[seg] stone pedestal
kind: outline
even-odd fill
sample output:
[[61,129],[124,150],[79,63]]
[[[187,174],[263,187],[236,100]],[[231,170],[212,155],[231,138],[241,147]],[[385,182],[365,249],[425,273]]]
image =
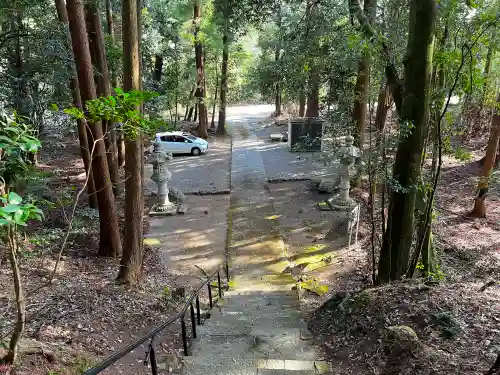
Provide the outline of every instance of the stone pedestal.
[[169,191],[167,181],[163,181],[158,183],[157,202],[152,208],[150,212],[150,216],[167,215],[173,215],[177,213],[177,207],[174,203],[169,201]]
[[[341,210],[335,209],[333,210],[332,225],[330,230],[324,238],[330,241],[333,241],[344,238],[347,245],[349,250],[352,243],[356,244],[358,239],[359,222],[360,214],[360,205],[355,203],[354,204]],[[354,233],[354,242],[352,242],[353,238]]]

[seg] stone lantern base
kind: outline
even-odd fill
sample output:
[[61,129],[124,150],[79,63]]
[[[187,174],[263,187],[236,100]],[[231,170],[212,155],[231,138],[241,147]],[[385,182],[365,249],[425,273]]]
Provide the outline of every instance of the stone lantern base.
[[332,212],[332,225],[330,230],[325,237],[326,240],[333,241],[343,237],[346,240],[349,250],[351,245],[353,235],[354,233],[354,244],[357,244],[360,214],[360,205],[352,201],[348,206],[335,205],[335,201],[329,206]]
[[178,209],[177,205],[171,202],[166,203],[168,204],[155,204],[152,208],[149,213],[150,216],[170,216],[175,215],[178,213]]

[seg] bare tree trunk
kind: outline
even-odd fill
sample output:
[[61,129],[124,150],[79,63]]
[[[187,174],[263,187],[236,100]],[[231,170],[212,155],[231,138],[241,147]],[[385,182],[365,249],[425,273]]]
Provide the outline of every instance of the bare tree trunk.
[[[111,43],[114,44],[115,42],[115,36],[113,24],[112,0],[105,0],[106,12],[106,18],[107,34],[109,35]],[[117,73],[113,68],[111,71],[111,85],[113,89],[118,87],[118,78]]]
[[[307,99],[307,107],[305,117],[319,117],[319,99],[320,81],[320,77],[318,72],[312,71],[309,77],[309,89]],[[314,69],[316,68],[311,68]]]
[[437,5],[435,0],[412,0],[410,11],[409,35],[405,67],[405,74],[401,112],[401,126],[412,123],[411,133],[400,137],[393,170],[393,178],[400,187],[392,189],[387,227],[380,256],[378,282],[387,282],[391,280],[399,280],[406,272],[408,268],[413,234],[414,215],[416,191],[421,170],[421,162],[426,126],[428,117],[430,76],[432,68],[432,54]]
[[[278,38],[275,48],[275,63],[277,67],[281,58],[281,35],[282,31],[281,30],[282,25],[281,2],[278,0],[277,20]],[[277,81],[275,85],[275,111],[274,115],[277,117],[282,114],[282,85],[281,81],[282,79],[278,69]]]
[[[126,159],[125,170],[126,174],[125,193],[125,208],[124,249],[118,279],[129,284],[136,284],[142,278],[144,253],[143,246],[143,215],[144,205],[142,192],[143,188],[142,171],[142,140],[139,136],[136,140],[126,139]],[[123,41],[124,71],[124,90],[129,91],[135,89],[140,89],[140,61],[138,6],[138,0],[122,0]]]
[[[125,163],[125,147],[124,142],[123,135],[121,130],[115,128],[116,146],[116,153],[117,163],[118,167],[123,167]],[[115,42],[115,36],[113,24],[113,18],[112,5],[111,0],[106,0],[106,16],[107,32],[113,45]],[[118,75],[114,68],[111,71],[111,83],[112,91],[118,87]]]
[[300,89],[299,96],[299,117],[304,117],[305,113],[306,103],[306,98],[305,94],[304,85],[302,85]]
[[155,58],[155,62],[153,76],[153,82],[154,80],[156,86],[155,88],[157,92],[161,92],[161,84],[163,68],[163,57],[160,55],[156,55]]
[[[481,169],[478,186],[473,209],[469,214],[469,216],[482,218],[486,217],[486,209],[485,202],[489,189],[489,184],[492,171],[495,164],[500,138],[500,113],[498,109],[496,109],[491,124],[491,131],[489,139],[484,163]],[[497,103],[500,104],[500,92],[497,98]]]
[[[354,136],[357,146],[362,149],[363,147],[367,109],[369,86],[369,79],[371,60],[371,53],[369,47],[364,51],[358,66],[358,74],[354,94],[355,94],[352,118],[356,128]],[[364,0],[364,12],[370,25],[374,24],[377,5],[377,0]]]
[[[86,175],[89,176],[87,184],[87,191],[89,202],[89,206],[92,208],[97,208],[98,206],[94,180],[91,169],[90,151],[87,136],[87,125],[85,119],[77,119],[77,125],[80,148],[80,154],[82,158]],[[73,99],[73,104],[75,108],[83,109],[80,92],[77,75],[74,63],[71,63],[69,68],[72,73],[69,84]],[[59,20],[68,27],[68,19],[65,2],[64,0],[55,0],[55,3]],[[71,49],[71,40],[68,28],[67,41],[67,47]]]
[[201,19],[201,0],[195,0],[194,4],[193,19],[194,30],[195,48],[195,53],[197,73],[197,88],[196,92],[199,121],[198,133],[200,137],[206,139],[208,138],[207,127],[207,121],[205,101],[205,92],[204,83],[205,77],[203,59],[203,45],[199,36]]
[[[100,220],[100,234],[99,255],[113,257],[119,254],[121,247],[121,241],[115,204],[107,162],[105,145],[103,139],[102,124],[99,121],[89,124],[91,136],[95,143],[95,149],[94,156],[92,160],[92,169],[96,187]],[[83,0],[67,0],[66,4],[73,49],[80,87],[81,96],[83,102],[96,98],[96,90],[93,77],[93,73],[90,52],[85,24],[85,17]]]
[[190,105],[194,95],[196,87],[193,87],[190,92],[188,99],[188,104],[187,102],[184,120],[191,121],[192,113],[191,107]]
[[[110,96],[111,93],[108,67],[104,42],[104,37],[102,31],[98,8],[96,0],[88,0],[85,5],[88,37],[92,61],[94,68],[94,79],[96,83],[97,91],[97,96]],[[118,168],[118,154],[116,142],[116,135],[114,123],[103,119],[102,123],[105,141],[109,171],[114,193],[117,197],[120,193],[120,188]]]
[[380,141],[379,138],[383,133],[385,128],[385,124],[387,120],[388,111],[391,105],[390,91],[385,78],[385,73],[382,79],[381,85],[378,96],[378,103],[376,112],[375,123],[375,127],[378,133],[377,140],[378,145]]
[[228,74],[229,52],[229,32],[228,27],[229,19],[229,5],[227,0],[225,2],[225,25],[223,39],[223,52],[222,57],[221,76],[220,99],[219,112],[218,125],[216,133],[223,136],[226,132],[225,128],[226,124],[227,97],[228,83]]
[[26,304],[24,296],[20,271],[17,256],[17,243],[16,234],[13,225],[9,225],[7,231],[9,254],[9,259],[13,275],[15,295],[16,297],[16,303],[17,317],[15,327],[9,343],[9,351],[4,361],[11,364],[15,362],[18,352],[18,345],[24,331],[26,319]]
[[490,84],[491,76],[492,62],[494,58],[497,46],[495,42],[496,36],[496,29],[492,33],[491,39],[488,48],[485,65],[483,76],[484,77],[483,90],[481,100],[479,104],[479,126],[475,127],[482,131],[483,125],[483,120],[486,116],[485,117],[484,105],[488,96]]
[[214,97],[213,104],[211,121],[211,125],[210,127],[211,129],[215,129],[215,114],[217,101],[218,97],[219,79],[219,73],[217,68],[218,62],[218,58],[216,58],[216,63],[215,61],[216,67],[216,80]]

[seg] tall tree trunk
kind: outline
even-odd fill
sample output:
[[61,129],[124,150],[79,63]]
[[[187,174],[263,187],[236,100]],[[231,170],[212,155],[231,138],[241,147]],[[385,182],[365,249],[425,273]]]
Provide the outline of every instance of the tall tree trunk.
[[217,57],[215,62],[216,66],[216,80],[214,96],[213,102],[212,113],[210,129],[215,129],[215,114],[218,96],[219,82],[219,72],[217,67],[218,65],[218,59]]
[[[115,41],[114,25],[113,18],[112,4],[112,0],[105,0],[106,14],[106,31],[109,37],[112,44],[114,45]],[[117,73],[113,68],[111,71],[111,86],[113,89],[118,87],[118,77]]]
[[[276,24],[278,32],[278,36],[277,41],[275,48],[275,65],[278,69],[279,63],[280,65],[282,43],[281,42],[282,36],[281,38],[282,30],[281,32],[282,24],[281,1],[278,1],[277,18]],[[276,69],[277,73],[275,88],[275,111],[274,115],[277,117],[282,114],[282,82],[281,84],[282,79],[281,75],[280,70]]]
[[[80,154],[84,163],[84,167],[87,177],[87,191],[90,208],[98,208],[97,198],[94,180],[91,169],[90,151],[87,136],[87,125],[85,119],[77,119],[77,125],[80,149]],[[83,109],[77,75],[74,63],[73,61],[68,68],[71,72],[71,76],[69,84],[72,95],[74,107],[81,109]],[[55,3],[59,20],[68,27],[68,19],[65,2],[64,0],[55,0]],[[68,28],[67,36],[67,47],[71,49],[71,40]]]
[[[371,60],[371,53],[370,48],[366,48],[364,51],[358,66],[358,74],[354,93],[355,95],[352,116],[353,123],[355,124],[355,134],[354,134],[356,145],[362,149],[363,145],[365,129],[365,124],[367,111],[369,84],[369,79]],[[364,12],[370,25],[374,25],[377,5],[377,0],[364,0]]]
[[[125,163],[125,149],[122,131],[119,129],[115,129],[116,145],[116,155],[118,167],[123,167]],[[105,0],[106,12],[106,21],[107,33],[109,36],[111,44],[115,45],[115,38],[113,18],[112,5],[112,0]],[[111,88],[114,93],[114,89],[118,87],[118,73],[115,69],[111,69]]]
[[161,84],[163,68],[163,57],[160,55],[155,55],[155,62],[153,76],[153,80],[155,83],[155,88],[157,92],[161,92]]
[[[309,66],[309,70],[307,86],[307,106],[305,114],[305,117],[319,117],[319,102],[320,80],[321,80],[319,68],[312,58],[307,65]],[[309,41],[310,37],[309,37],[316,15],[317,4],[310,0],[306,0],[306,11],[305,20],[306,26],[305,39]],[[312,44],[311,48],[313,51],[320,48],[319,47],[317,38],[313,37],[311,43]]]
[[201,138],[208,139],[207,126],[207,121],[205,101],[204,73],[203,52],[203,45],[199,36],[201,19],[201,0],[195,0],[193,10],[193,22],[194,30],[195,50],[195,54],[197,74],[197,88],[196,93],[199,122],[198,133]]
[[[491,174],[495,164],[497,152],[499,146],[500,136],[500,112],[497,107],[491,123],[491,132],[489,137],[485,159],[480,173],[476,197],[475,198],[473,210],[469,214],[469,216],[482,218],[486,217],[486,209],[485,202],[489,189],[489,185]],[[500,93],[498,93],[497,100],[497,104],[500,104]]]
[[[109,74],[104,41],[104,36],[102,32],[98,6],[96,0],[90,0],[85,3],[87,27],[90,51],[95,74],[94,79],[96,83],[97,92],[97,96],[106,97],[111,95]],[[116,141],[116,136],[115,127],[113,123],[107,120],[103,120],[102,123],[107,154],[106,153],[110,176],[113,187],[113,191],[116,196],[120,194],[120,189],[118,167],[118,155]]]
[[391,194],[387,227],[380,256],[378,282],[385,282],[400,279],[407,271],[413,235],[414,213],[416,192],[421,170],[421,160],[429,106],[429,96],[430,76],[432,68],[432,61],[437,4],[435,0],[412,0],[410,11],[409,34],[405,66],[404,93],[401,109],[401,128],[408,124],[412,124],[411,132],[404,131],[400,137],[393,170],[394,185]]
[[194,109],[195,111],[195,106],[192,106],[191,108],[190,106],[187,117],[187,121],[192,121],[193,115]]
[[[129,284],[135,284],[142,278],[144,253],[143,246],[143,215],[144,205],[142,192],[143,188],[142,173],[142,140],[140,136],[136,140],[126,139],[126,159],[125,170],[126,174],[125,191],[125,209],[124,248],[118,279]],[[122,0],[123,44],[124,68],[124,91],[129,91],[135,89],[140,89],[140,63],[138,5],[138,0]]]
[[[437,259],[433,245],[432,224],[434,213],[434,193],[433,189],[419,189],[417,193],[416,215],[419,221],[417,225],[417,247],[407,271],[407,278],[413,278],[420,256],[422,259],[424,276],[428,277],[435,272],[437,264]],[[441,152],[439,139],[441,130],[441,112],[445,104],[445,96],[444,92],[445,82],[445,70],[444,63],[441,61],[434,67],[431,80],[432,88],[432,92],[436,93],[430,106],[431,120],[427,127],[432,143],[432,161],[430,171],[428,178],[433,185],[440,168],[439,164]],[[447,41],[449,34],[448,20],[446,20],[444,31],[438,45],[439,52],[445,50]],[[424,152],[426,149],[426,145],[424,145]]]
[[[89,126],[92,138],[95,142],[95,151],[92,160],[92,167],[97,195],[100,220],[100,232],[99,255],[115,257],[120,252],[121,242],[115,204],[106,157],[105,158],[106,151],[103,139],[102,124],[98,121],[88,124]],[[96,90],[93,76],[93,72],[85,22],[85,17],[83,0],[67,0],[66,4],[76,68],[80,85],[80,90],[83,103],[96,98]]]
[[305,113],[306,105],[306,97],[305,92],[304,85],[302,85],[299,92],[299,117],[304,117]]
[[13,364],[16,360],[18,352],[18,345],[25,328],[26,316],[26,305],[19,266],[18,259],[17,260],[18,249],[16,235],[13,224],[7,227],[7,232],[9,259],[13,276],[15,295],[17,315],[16,323],[9,344],[9,351],[5,358],[0,358],[0,360],[4,360],[6,363]]
[[198,107],[199,109],[198,105],[195,105],[194,108],[194,116],[193,121],[196,122],[198,118]]
[[391,104],[390,91],[385,78],[385,74],[384,73],[378,95],[377,106],[375,120],[375,127],[378,133],[377,136],[377,145],[380,145],[380,140],[385,128],[385,124],[387,120],[388,111]]
[[178,115],[179,105],[179,61],[178,44],[178,40],[176,39],[174,48],[175,58],[174,65],[175,63],[175,109],[174,128],[178,127],[177,126],[177,122],[180,118],[179,113]]
[[482,94],[481,100],[479,104],[479,126],[475,128],[477,128],[480,130],[483,126],[483,120],[486,116],[485,115],[484,107],[489,91],[491,75],[492,63],[496,51],[497,45],[495,42],[496,36],[496,29],[492,33],[491,39],[488,48],[483,75],[484,79]]
[[229,21],[229,5],[227,0],[225,2],[225,23],[223,39],[223,49],[221,71],[220,101],[219,110],[218,126],[216,133],[220,135],[224,135],[225,134],[227,102],[228,78],[229,49],[229,31],[228,27]]
[[186,108],[185,113],[184,120],[191,121],[192,113],[191,101],[192,101],[196,88],[197,87],[193,87],[190,92],[188,99],[188,103],[186,104]]
[[307,98],[307,107],[305,117],[319,117],[319,100],[320,80],[320,76],[318,72],[314,71],[316,68],[313,67],[309,77],[309,81],[308,88],[309,88]]

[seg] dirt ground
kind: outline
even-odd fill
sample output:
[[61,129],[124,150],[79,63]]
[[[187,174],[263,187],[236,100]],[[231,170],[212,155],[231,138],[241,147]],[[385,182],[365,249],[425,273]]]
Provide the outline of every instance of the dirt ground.
[[[67,246],[63,249],[60,263],[53,284],[40,290],[27,298],[27,320],[20,358],[11,374],[26,375],[68,375],[79,374],[113,352],[132,342],[176,313],[183,304],[174,294],[178,286],[186,286],[186,294],[204,275],[194,267],[177,268],[183,257],[176,263],[169,258],[168,268],[165,257],[165,248],[147,238],[152,229],[149,220],[145,221],[146,255],[144,266],[144,279],[138,287],[131,288],[115,283],[120,259],[97,258],[98,238],[98,211],[87,208],[85,192],[78,204]],[[32,182],[31,187],[25,193],[43,197],[41,204],[46,216],[44,223],[33,223],[21,244],[21,270],[25,291],[29,293],[47,281],[53,269],[68,225],[75,196],[85,178],[77,144],[73,139],[46,139],[39,159],[41,172]],[[16,312],[13,296],[12,276],[3,250],[0,264],[0,308],[0,342],[7,345]],[[160,365],[167,371],[176,369],[181,348],[179,324],[174,324],[155,340]],[[151,373],[143,364],[148,343],[146,343],[104,373],[130,375]],[[188,213],[183,217],[183,227],[196,217],[212,220],[214,213],[206,215],[201,202],[206,198],[198,196],[187,196]],[[172,251],[183,244],[173,238],[166,248]],[[123,195],[117,199],[119,214],[123,221]],[[224,254],[225,246],[219,250]]]

